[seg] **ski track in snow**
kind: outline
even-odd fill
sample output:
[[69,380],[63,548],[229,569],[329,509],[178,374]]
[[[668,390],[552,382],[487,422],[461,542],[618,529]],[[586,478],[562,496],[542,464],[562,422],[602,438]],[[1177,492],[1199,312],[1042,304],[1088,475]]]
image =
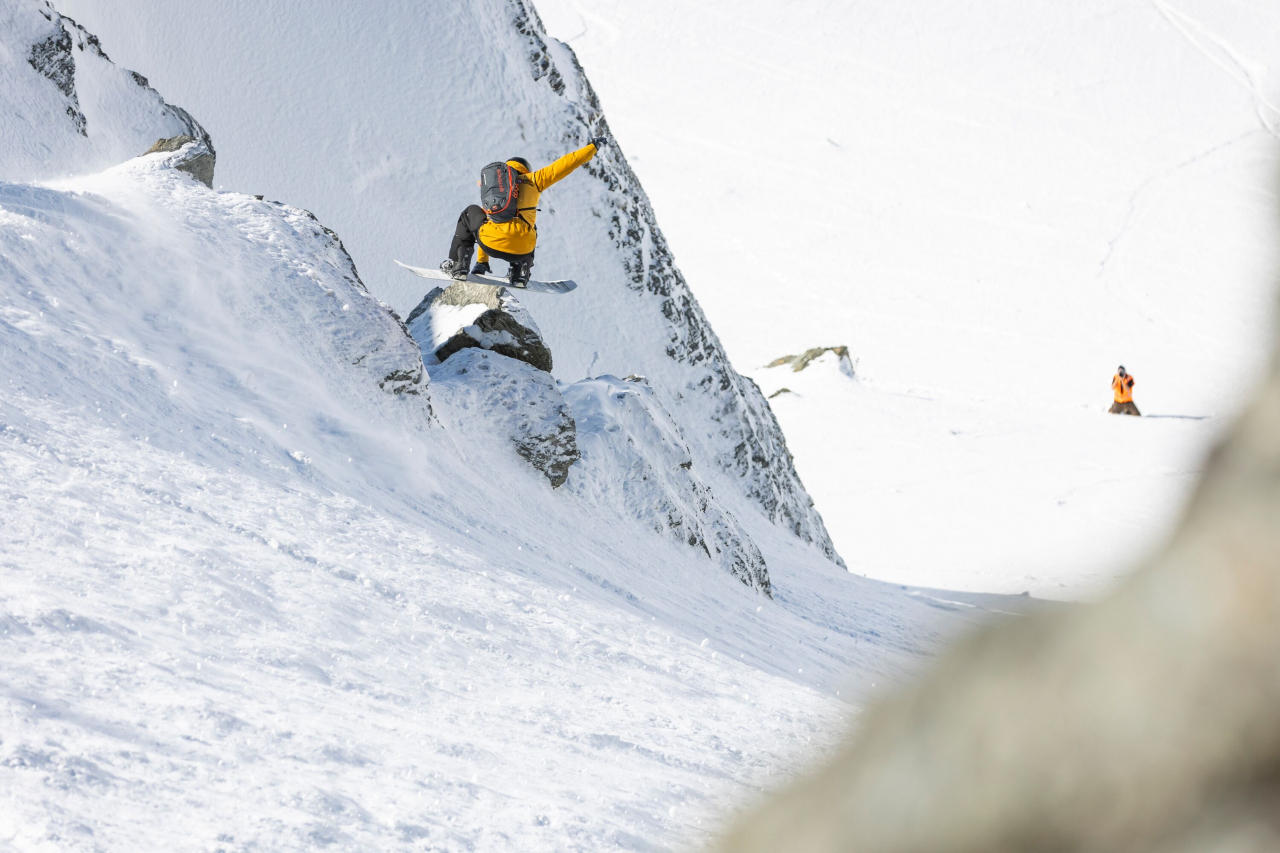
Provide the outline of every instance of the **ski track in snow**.
[[[1249,92],[1256,104],[1256,111],[1259,122],[1264,130],[1280,140],[1280,127],[1267,119],[1267,112],[1273,113],[1280,121],[1280,108],[1270,101],[1264,92],[1258,78],[1257,64],[1244,58],[1242,54],[1227,41],[1206,28],[1201,22],[1176,9],[1164,0],[1152,0],[1153,4],[1166,19],[1200,52]],[[1229,62],[1224,62],[1221,58],[1203,44],[1187,28],[1193,28],[1216,47]]]

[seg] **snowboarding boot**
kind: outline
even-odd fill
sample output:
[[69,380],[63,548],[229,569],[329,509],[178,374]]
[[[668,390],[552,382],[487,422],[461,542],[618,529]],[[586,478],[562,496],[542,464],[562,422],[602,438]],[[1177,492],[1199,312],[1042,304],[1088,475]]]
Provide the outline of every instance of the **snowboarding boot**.
[[490,272],[490,264],[486,261],[480,261],[475,264],[471,270],[471,274],[476,275],[488,275]]
[[440,265],[440,269],[456,281],[466,281],[468,272],[468,268],[469,262],[459,262],[449,258]]
[[532,261],[515,261],[509,262],[510,266],[508,278],[510,286],[518,288],[526,288],[531,274]]

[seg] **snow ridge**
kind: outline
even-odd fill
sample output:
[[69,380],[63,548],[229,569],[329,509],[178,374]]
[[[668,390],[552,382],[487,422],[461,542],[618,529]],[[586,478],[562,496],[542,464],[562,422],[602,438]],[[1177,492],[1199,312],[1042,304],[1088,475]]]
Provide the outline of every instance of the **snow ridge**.
[[[583,168],[606,187],[610,236],[623,263],[630,289],[658,296],[669,333],[665,352],[674,362],[687,367],[684,384],[671,402],[691,425],[705,419],[713,425],[714,436],[693,428],[686,431],[699,456],[711,459],[770,521],[818,548],[829,560],[844,568],[819,513],[796,472],[783,432],[756,383],[736,371],[674,260],[645,191],[616,144],[609,146]],[[510,0],[515,28],[526,38],[532,75],[563,97],[573,118],[562,139],[569,145],[582,144],[584,135],[611,135],[598,98],[570,46],[549,38],[533,5],[525,0]],[[562,72],[552,54],[558,54],[568,71]]]

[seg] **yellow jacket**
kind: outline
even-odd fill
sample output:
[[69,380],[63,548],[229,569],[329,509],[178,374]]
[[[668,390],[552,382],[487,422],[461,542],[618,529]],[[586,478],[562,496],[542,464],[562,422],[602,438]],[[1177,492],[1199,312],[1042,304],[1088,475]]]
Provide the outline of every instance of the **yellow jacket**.
[[1118,403],[1123,403],[1132,402],[1133,397],[1133,393],[1132,389],[1135,383],[1131,374],[1126,374],[1123,378],[1117,373],[1113,378],[1112,386],[1114,393],[1114,400]]
[[508,165],[523,177],[520,183],[517,204],[521,212],[514,220],[502,223],[487,221],[478,230],[479,244],[477,261],[488,261],[487,250],[519,255],[528,254],[535,249],[537,238],[536,231],[537,205],[541,193],[591,159],[597,151],[592,143],[560,158],[549,165],[531,173],[518,162],[508,160]]

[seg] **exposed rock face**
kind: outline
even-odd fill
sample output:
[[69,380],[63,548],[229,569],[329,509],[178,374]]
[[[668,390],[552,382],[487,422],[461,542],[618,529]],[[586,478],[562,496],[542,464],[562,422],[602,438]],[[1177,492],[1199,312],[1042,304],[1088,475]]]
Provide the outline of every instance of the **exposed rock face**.
[[[610,145],[582,168],[606,187],[610,207],[603,213],[632,289],[657,296],[670,331],[666,354],[685,368],[686,382],[667,398],[699,457],[712,460],[771,521],[817,547],[836,564],[843,567],[821,519],[794,468],[782,431],[755,383],[735,371],[675,263],[644,190],[616,145]],[[516,29],[527,39],[531,75],[562,97],[573,128],[563,138],[566,150],[582,145],[594,135],[610,135],[597,97],[570,48],[558,43],[549,46],[543,25],[529,0],[509,0]]]
[[516,359],[471,346],[457,352],[441,365],[432,368],[433,390],[446,414],[453,419],[479,425],[484,433],[505,436],[514,445],[516,452],[547,478],[553,488],[565,484],[570,466],[580,458],[574,418],[551,375]]
[[624,380],[606,376],[567,385],[562,391],[574,414],[582,456],[567,488],[596,505],[613,505],[619,515],[630,517],[701,552],[749,586],[771,595],[771,584],[763,555],[733,514],[721,506],[709,487],[695,475],[692,454],[678,427],[641,376]]
[[436,357],[442,361],[463,348],[476,347],[490,350],[525,362],[542,371],[551,372],[553,363],[550,350],[544,344],[539,331],[522,311],[517,311],[519,306],[510,304],[498,309],[491,309],[479,315],[474,323],[458,331],[436,351]]
[[[210,137],[186,111],[166,103],[141,75],[113,65],[96,38],[42,0],[0,0],[0,115],[5,115],[4,144],[0,146],[0,178],[16,180],[117,166],[130,160],[155,139],[148,153],[159,155],[155,161],[131,161],[128,165],[141,171],[172,168],[184,171],[211,186],[216,155]],[[259,294],[263,300],[286,299],[291,314],[306,313],[308,332],[303,338],[318,361],[336,358],[357,368],[356,372],[391,395],[424,396],[428,379],[418,347],[391,308],[370,296],[340,238],[307,211],[275,203],[246,204],[229,196],[204,200],[198,208],[173,205],[171,213],[192,228],[210,227],[199,215],[220,207],[255,238],[306,249],[305,259],[285,251],[262,254],[258,261],[273,260],[280,287]],[[59,119],[64,106],[74,125],[70,128]],[[3,57],[25,56],[26,62],[4,62]],[[286,290],[301,282],[303,286],[285,297]]]
[[408,326],[427,354],[442,362],[460,350],[475,347],[490,350],[521,361],[549,374],[553,365],[552,355],[532,317],[506,288],[497,288],[465,282],[458,282],[446,288],[434,288],[409,315]]
[[813,361],[828,352],[833,353],[838,359],[841,371],[850,377],[854,376],[854,366],[847,346],[836,346],[832,347],[817,347],[809,349],[799,355],[789,355],[778,358],[766,365],[767,369],[787,365],[791,366],[793,372],[799,372],[805,369]]
[[[186,111],[165,102],[142,75],[114,66],[96,38],[43,0],[24,0],[4,3],[4,23],[0,30],[0,52],[26,61],[0,63],[0,112],[10,118],[0,150],[0,175],[9,180],[26,180],[103,169],[133,157],[154,139],[185,135],[204,143],[212,156],[213,146],[208,134]],[[66,122],[49,122],[49,115],[66,115]]]
[[216,155],[212,149],[188,135],[180,135],[171,138],[157,140],[144,154],[179,152],[186,146],[191,145],[191,149],[180,159],[175,161],[175,168],[189,174],[212,189]]
[[1210,458],[1203,480],[1169,544],[1102,603],[1002,624],[965,644],[919,684],[859,717],[857,733],[828,765],[750,813],[720,850],[753,853],[1053,851],[1174,853],[1180,851],[1269,851],[1280,847],[1280,550],[1280,370],[1280,358],[1252,407]]
[[66,113],[81,136],[87,136],[86,127],[86,118],[80,110],[78,97],[75,88],[75,64],[72,52],[72,40],[70,34],[60,26],[44,40],[32,46],[28,61],[31,66],[52,82],[67,99]]

